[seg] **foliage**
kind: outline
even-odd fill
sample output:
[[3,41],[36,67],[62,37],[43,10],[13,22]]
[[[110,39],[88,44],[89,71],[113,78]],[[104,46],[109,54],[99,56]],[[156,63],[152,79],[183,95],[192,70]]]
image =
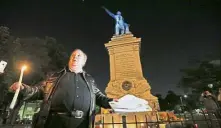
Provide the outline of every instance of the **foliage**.
[[95,110],[96,112],[94,113],[99,114],[101,111],[101,107],[100,107],[96,105],[96,109]]
[[[199,102],[199,97],[203,90],[208,90],[208,84],[213,84],[213,88],[209,90],[215,93],[221,86],[221,74],[220,61],[214,60],[216,61],[198,61],[199,65],[198,66],[194,68],[189,68],[183,69],[180,71],[184,74],[183,75],[178,86],[184,89],[190,88],[192,91],[192,93],[189,93],[187,98],[182,98],[183,105],[185,105],[185,110],[192,110],[200,107],[201,105]],[[164,99],[160,94],[155,95],[158,97],[158,98],[161,110],[169,110],[180,109],[181,102],[180,99],[181,96],[176,94],[172,91],[168,91],[168,93]]]
[[[0,42],[1,44],[5,44],[8,39],[10,36],[9,28],[5,26],[0,26]],[[1,46],[1,50],[0,51],[3,50]]]
[[67,64],[68,60],[68,55],[66,51],[64,46],[62,44],[58,43],[57,42],[55,38],[51,37],[46,37],[45,40],[46,40],[47,48],[48,50],[49,48],[48,55],[51,59],[50,63],[49,61],[50,68],[49,66],[47,67],[49,72],[52,71],[62,68]]
[[194,68],[189,68],[183,69],[180,71],[184,74],[183,75],[180,81],[179,86],[182,87],[186,88],[190,88],[196,92],[200,93],[208,87],[208,84],[213,84],[214,86],[214,88],[212,89],[217,90],[220,86],[221,88],[221,82],[220,84],[221,78],[221,70],[220,66],[210,62],[213,62],[211,61],[201,61],[198,67]]
[[165,98],[165,102],[166,101],[168,105],[167,106],[167,110],[173,110],[174,109],[176,105],[180,103],[180,96],[176,94],[174,93],[176,92],[174,92],[170,90],[169,90]]
[[158,99],[159,105],[161,110],[166,110],[167,108],[168,103],[167,102],[162,96],[161,94],[157,94],[155,95]]
[[[62,44],[57,43],[56,39],[51,37],[47,37],[43,39],[31,37],[25,38],[17,38],[10,35],[9,28],[1,26],[0,29],[0,58],[8,63],[4,74],[1,74],[0,80],[0,107],[7,106],[13,97],[13,93],[8,93],[8,88],[10,85],[18,80],[20,73],[21,66],[24,64],[28,67],[24,75],[23,82],[30,85],[33,85],[43,80],[47,75],[49,73],[58,71],[66,65],[67,61],[67,54]],[[13,122],[19,110],[21,105],[20,100],[10,115],[9,122]]]
[[158,97],[159,105],[160,105],[160,109],[163,111],[170,110],[174,110],[175,106],[178,104],[180,104],[180,96],[176,94],[173,91],[169,90],[165,98],[163,98],[161,94],[157,94],[154,96]]
[[[211,61],[198,61],[198,65],[196,67],[183,69],[180,71],[184,74],[183,75],[179,83],[179,87],[181,87],[184,89],[190,89],[192,92],[189,94],[187,99],[186,100],[188,106],[193,109],[196,108],[197,108],[201,105],[199,102],[199,98],[202,92],[206,90],[208,90],[215,94],[217,94],[218,90],[221,86],[221,82],[220,84],[221,79],[221,75],[220,60],[215,60]],[[209,84],[213,84],[213,88],[209,88],[208,86]]]
[[5,70],[5,74],[3,76],[3,81],[1,81],[1,86],[2,84],[10,86],[12,83],[18,80],[21,66],[22,64],[26,64],[28,65],[28,69],[24,77],[24,81],[28,84],[34,84],[44,79],[47,73],[52,71],[54,72],[59,70],[63,67],[64,67],[67,62],[67,54],[63,45],[56,42],[56,39],[55,39],[51,37],[47,37],[44,39],[30,37],[28,38],[16,38],[8,34],[10,33],[8,28],[6,27],[0,27],[0,46],[1,50],[0,51],[1,59],[2,59],[8,62],[8,64]]

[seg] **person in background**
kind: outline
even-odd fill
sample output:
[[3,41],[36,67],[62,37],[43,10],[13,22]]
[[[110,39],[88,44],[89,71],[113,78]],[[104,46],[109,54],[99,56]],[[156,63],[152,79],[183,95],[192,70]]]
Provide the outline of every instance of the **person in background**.
[[[210,91],[207,90],[203,92],[200,97],[200,100],[203,104],[207,111],[210,118],[210,119],[214,119],[213,113],[214,114],[219,123],[219,124],[221,128],[221,118],[220,107],[216,97],[213,95],[212,95]],[[214,123],[211,124],[214,125]]]

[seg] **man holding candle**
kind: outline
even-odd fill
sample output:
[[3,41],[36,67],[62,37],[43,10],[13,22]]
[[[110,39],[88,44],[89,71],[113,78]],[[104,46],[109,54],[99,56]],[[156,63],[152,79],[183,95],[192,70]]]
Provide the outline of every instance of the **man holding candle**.
[[[106,108],[110,108],[109,102],[114,100],[105,96],[96,86],[96,84],[93,78],[83,70],[83,68],[87,60],[87,56],[81,49],[77,49],[72,52],[69,60],[68,67],[59,72],[52,75],[46,82],[42,82],[41,85],[31,87],[27,85],[23,84],[21,85],[21,89],[24,96],[24,100],[36,100],[43,99],[43,103],[41,107],[40,112],[35,117],[33,124],[33,128],[55,128],[53,127],[62,128],[85,128],[92,127],[92,119],[95,113],[95,108],[96,104],[102,107]],[[18,83],[14,83],[10,88],[15,91],[19,87]],[[118,101],[115,98],[114,101]]]

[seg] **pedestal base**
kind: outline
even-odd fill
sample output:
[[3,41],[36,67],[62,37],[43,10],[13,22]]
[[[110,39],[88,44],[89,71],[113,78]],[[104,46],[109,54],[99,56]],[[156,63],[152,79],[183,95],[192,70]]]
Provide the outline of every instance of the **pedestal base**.
[[105,91],[108,97],[112,98],[116,98],[119,99],[124,96],[128,94],[130,94],[142,99],[146,100],[152,109],[153,111],[157,111],[161,108],[159,108],[158,98],[152,95],[150,91],[150,86],[146,79],[142,78],[143,79],[129,79],[125,81],[129,81],[131,84],[131,86],[129,90],[125,90],[125,89],[122,84],[125,80],[121,80],[111,81],[109,82],[107,87]]

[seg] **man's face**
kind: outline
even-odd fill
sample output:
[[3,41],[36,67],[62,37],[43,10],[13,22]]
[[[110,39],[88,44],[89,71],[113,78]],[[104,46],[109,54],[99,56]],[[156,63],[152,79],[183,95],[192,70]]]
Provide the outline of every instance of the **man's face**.
[[204,93],[206,96],[212,94],[208,91],[205,91]]
[[85,61],[85,57],[83,52],[79,50],[75,50],[70,57],[69,62],[69,68],[72,69],[82,69],[84,65]]

